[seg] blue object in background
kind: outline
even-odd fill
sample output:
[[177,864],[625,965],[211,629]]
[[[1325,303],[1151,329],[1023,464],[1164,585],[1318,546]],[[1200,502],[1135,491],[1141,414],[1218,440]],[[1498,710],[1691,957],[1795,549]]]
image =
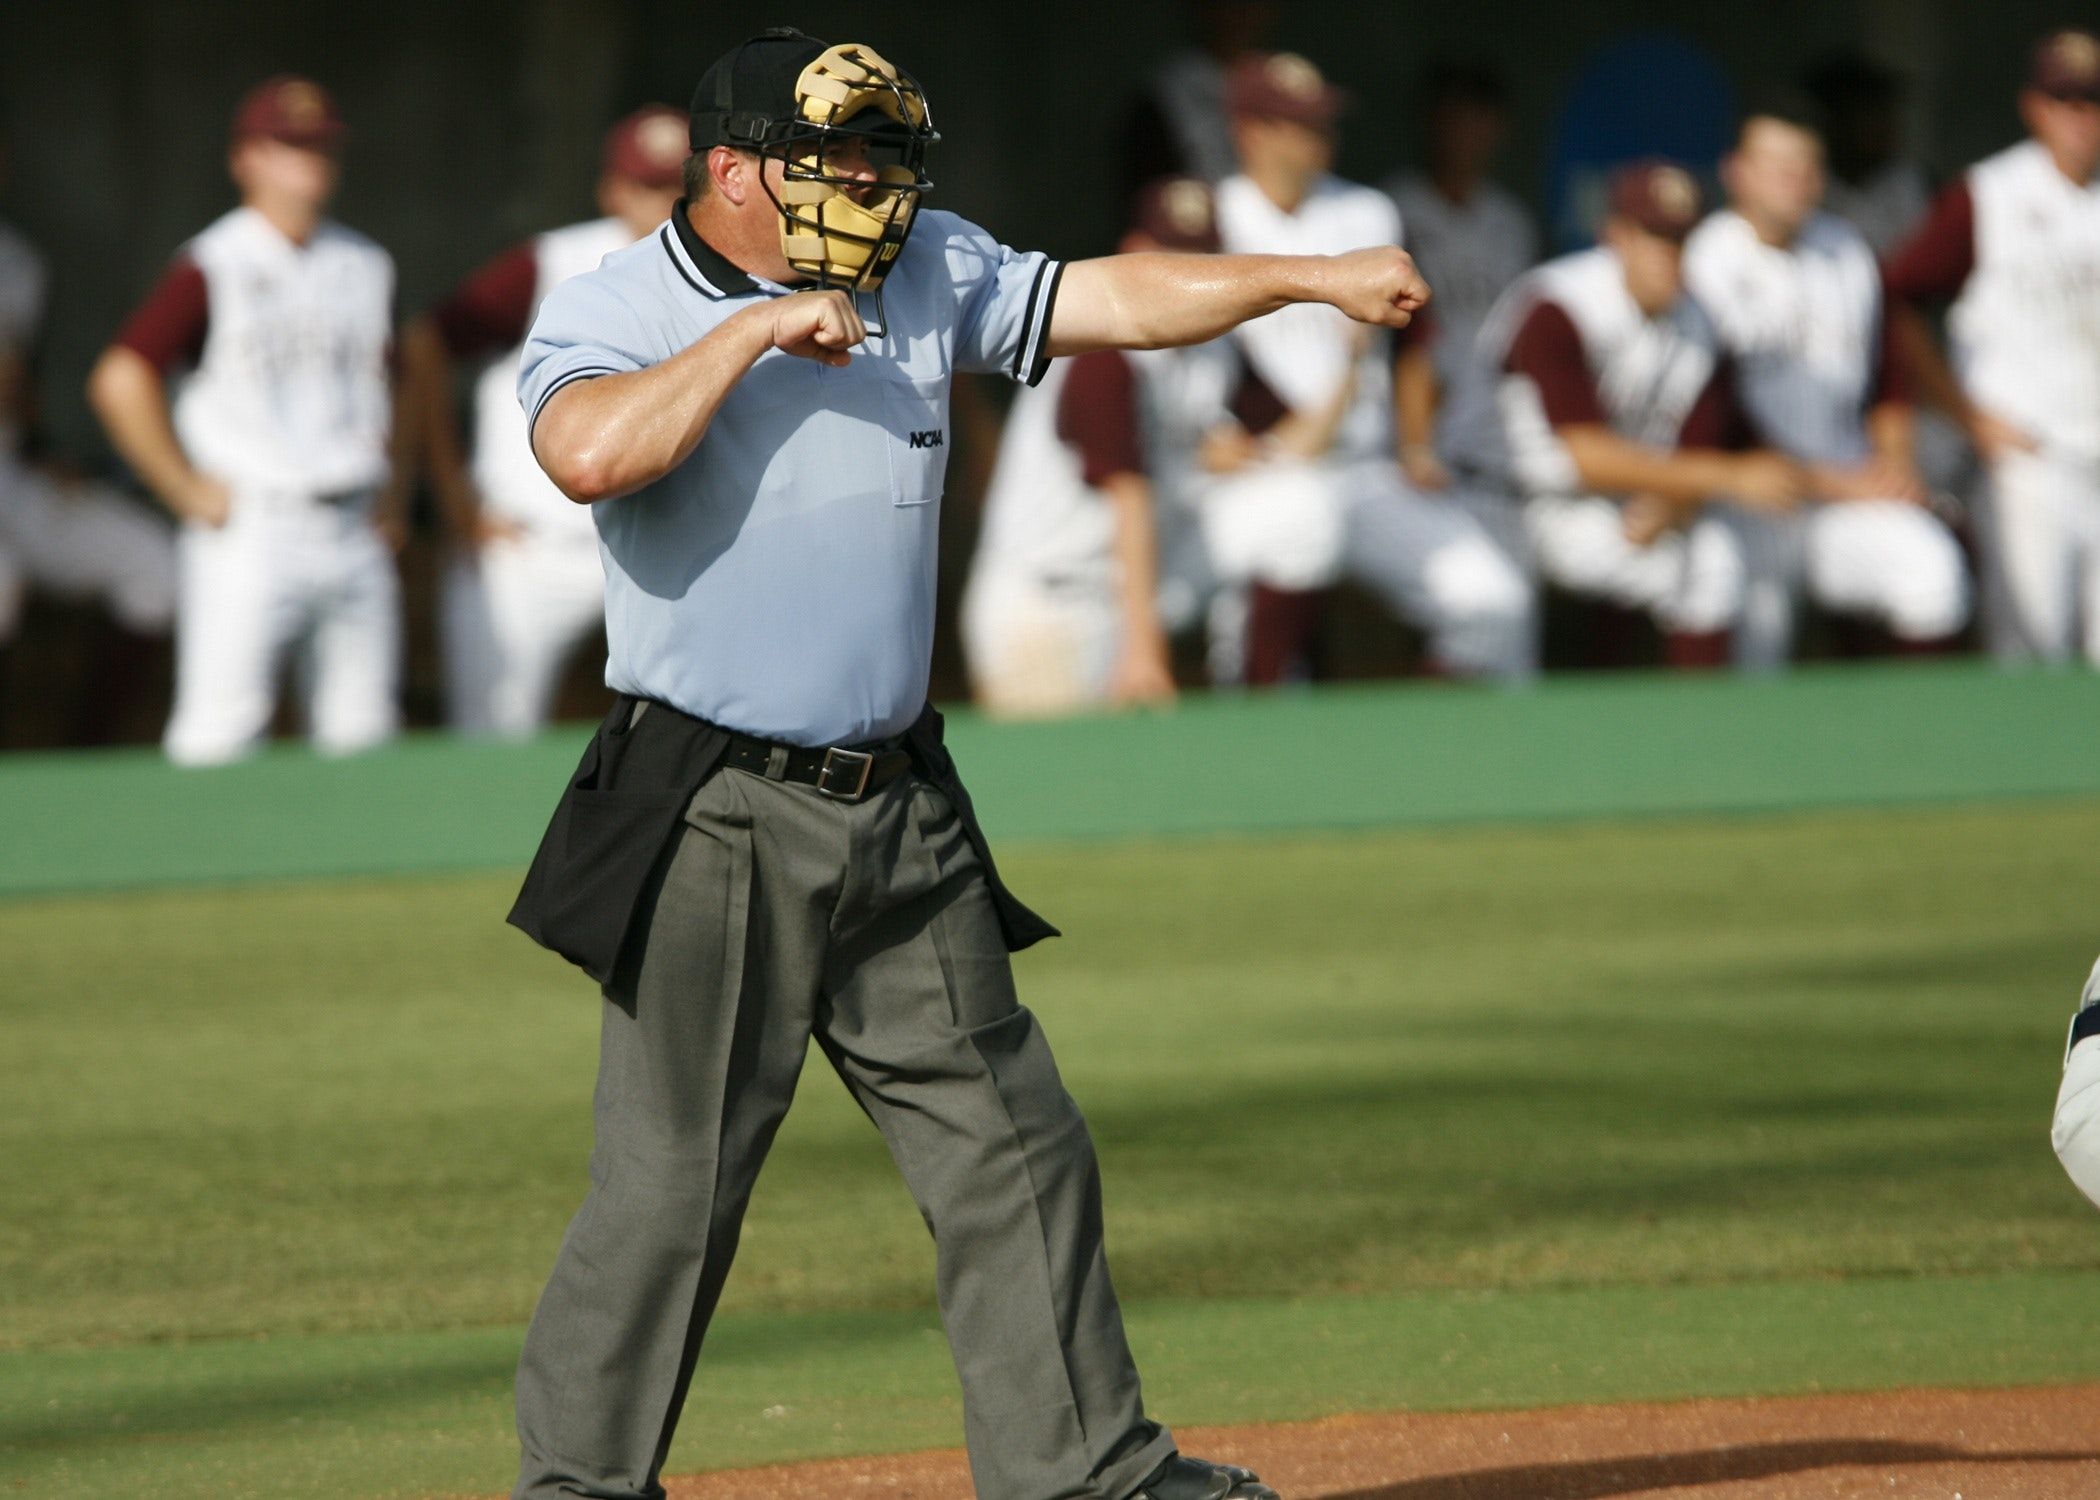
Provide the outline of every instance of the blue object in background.
[[1547,191],[1549,241],[1559,250],[1572,250],[1593,243],[1611,168],[1629,159],[1649,155],[1669,157],[1691,169],[1711,194],[1718,162],[1732,142],[1736,112],[1735,89],[1717,61],[1699,47],[1668,33],[1641,33],[1610,43],[1595,54],[1577,74],[1551,126]]

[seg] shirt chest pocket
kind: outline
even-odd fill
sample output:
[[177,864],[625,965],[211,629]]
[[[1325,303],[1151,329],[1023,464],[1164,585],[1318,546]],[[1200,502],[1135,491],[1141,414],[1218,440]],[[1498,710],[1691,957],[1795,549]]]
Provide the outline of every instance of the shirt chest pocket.
[[896,379],[880,381],[879,419],[885,428],[892,502],[899,506],[924,505],[939,500],[943,487],[949,440],[948,400],[949,382],[945,379],[917,380]]

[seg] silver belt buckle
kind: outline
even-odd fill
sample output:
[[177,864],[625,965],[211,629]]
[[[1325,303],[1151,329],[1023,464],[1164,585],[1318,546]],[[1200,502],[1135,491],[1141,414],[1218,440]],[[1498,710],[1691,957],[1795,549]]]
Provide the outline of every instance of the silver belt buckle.
[[[815,786],[820,795],[836,800],[849,802],[861,800],[866,791],[876,757],[873,753],[852,750],[839,747],[831,747],[826,750]],[[841,766],[857,767],[858,773],[850,789],[834,789],[832,778],[834,769]]]

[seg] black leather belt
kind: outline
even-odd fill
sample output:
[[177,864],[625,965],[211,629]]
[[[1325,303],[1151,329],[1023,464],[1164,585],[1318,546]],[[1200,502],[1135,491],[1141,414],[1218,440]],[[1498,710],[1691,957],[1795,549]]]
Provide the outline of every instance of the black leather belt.
[[792,781],[813,787],[820,795],[839,802],[858,802],[911,769],[912,758],[896,739],[858,748],[837,746],[815,748],[795,746],[731,732],[722,764],[777,781]]
[[2100,1034],[2100,1002],[2086,1007],[2075,1016],[2071,1027],[2069,1046],[2074,1049],[2081,1041]]

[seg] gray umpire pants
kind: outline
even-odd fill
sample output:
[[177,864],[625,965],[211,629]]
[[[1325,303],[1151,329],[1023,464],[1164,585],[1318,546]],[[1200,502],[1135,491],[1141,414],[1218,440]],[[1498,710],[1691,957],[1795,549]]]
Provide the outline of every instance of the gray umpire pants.
[[938,1300],[963,1390],[966,1441],[977,1492],[985,1500],[1123,1500],[1175,1448],[1167,1430],[1147,1419],[1103,1253],[1100,1184],[1091,1140],[1031,1013],[1019,1005],[982,868],[948,799],[909,774],[853,805],[828,801],[809,788],[722,769],[694,796],[639,943],[639,962],[606,991],[588,1196],[569,1229],[526,1339],[516,1386],[523,1463],[514,1499],[658,1500],[659,1477],[760,1166],[787,1110],[812,1036],[883,1136],[936,1241]]

